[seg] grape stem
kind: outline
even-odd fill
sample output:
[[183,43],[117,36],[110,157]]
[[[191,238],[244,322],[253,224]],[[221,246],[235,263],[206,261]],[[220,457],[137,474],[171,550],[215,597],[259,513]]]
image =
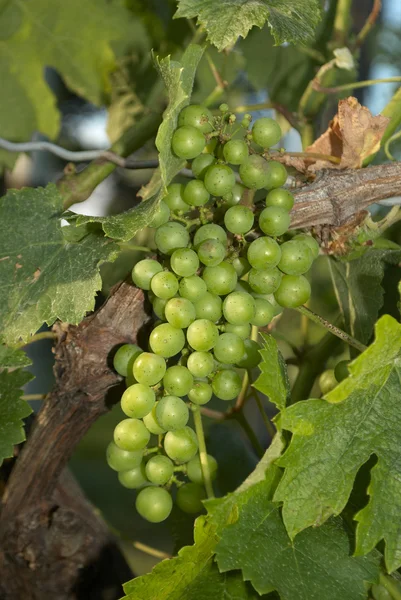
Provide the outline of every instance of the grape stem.
[[294,309],[307,317],[314,322],[324,327],[334,335],[341,339],[348,344],[356,349],[360,352],[364,352],[367,348],[366,346],[354,338],[319,315],[315,313],[305,306],[301,306]]
[[32,401],[37,400],[42,401],[46,399],[47,394],[29,394],[25,395],[23,395],[22,394],[21,399],[27,401]]
[[193,405],[192,407],[194,418],[195,429],[198,441],[199,447],[199,452],[201,468],[207,496],[209,499],[214,498],[214,494],[211,479],[208,461],[207,458],[207,453],[202,420],[202,416],[200,411],[199,406]]
[[250,381],[248,371],[245,371],[242,381],[242,386],[234,407],[232,412],[237,412],[241,410],[243,406],[246,399],[248,389]]
[[401,600],[401,593],[397,586],[392,578],[382,573],[380,573],[379,578],[380,583],[389,593],[393,599],[394,600]]
[[57,339],[57,335],[54,333],[50,331],[46,331],[44,332],[38,333],[29,338],[28,340],[21,343],[16,346],[17,348],[21,348],[26,346],[32,343],[43,340],[44,339],[50,339],[54,340]]
[[133,542],[133,547],[151,556],[162,559],[171,559],[172,557],[171,555],[163,551],[154,548],[140,542],[136,541]]

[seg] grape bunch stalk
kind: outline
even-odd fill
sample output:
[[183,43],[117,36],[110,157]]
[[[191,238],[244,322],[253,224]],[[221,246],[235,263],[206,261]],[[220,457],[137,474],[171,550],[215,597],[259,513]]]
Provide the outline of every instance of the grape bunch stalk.
[[[186,185],[178,182],[171,183],[150,224],[155,230],[154,238],[159,257],[141,260],[133,268],[132,277],[134,284],[147,292],[156,319],[149,338],[149,348],[144,351],[134,344],[123,345],[115,354],[114,365],[117,372],[126,378],[127,388],[121,399],[122,409],[127,417],[116,426],[113,440],[108,447],[107,459],[123,486],[138,490],[135,507],[142,517],[152,522],[161,522],[169,516],[173,506],[172,491],[178,508],[190,513],[201,512],[206,491],[212,495],[211,481],[217,474],[217,461],[206,453],[199,409],[214,397],[230,402],[240,394],[243,373],[257,366],[261,359],[257,339],[258,328],[266,327],[284,307],[296,307],[308,301],[311,292],[309,282],[304,276],[319,253],[319,246],[312,236],[303,233],[293,236],[287,234],[294,197],[284,186],[287,178],[286,169],[269,149],[281,139],[280,126],[271,118],[259,118],[250,130],[251,116],[246,114],[239,125],[227,105],[221,105],[219,116],[214,116],[206,107],[190,104],[181,111],[171,142],[174,155],[191,162],[193,177]],[[188,423],[192,412],[196,431]],[[152,435],[156,441],[148,447]]]

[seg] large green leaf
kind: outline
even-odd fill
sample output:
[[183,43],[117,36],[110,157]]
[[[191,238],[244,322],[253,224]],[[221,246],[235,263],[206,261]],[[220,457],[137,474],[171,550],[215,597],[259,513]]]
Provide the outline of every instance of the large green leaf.
[[263,344],[263,348],[260,352],[263,361],[258,365],[261,371],[260,375],[253,385],[256,389],[264,394],[280,409],[284,408],[289,397],[290,393],[290,387],[288,377],[286,364],[278,348],[276,340],[270,335],[262,334]]
[[0,290],[0,335],[6,343],[13,343],[20,339],[25,340],[45,322],[51,325],[57,318],[75,324],[79,323],[87,311],[93,310],[96,291],[101,288],[99,265],[104,261],[113,260],[116,255],[117,247],[100,232],[87,233],[79,242],[68,241],[64,238],[60,221],[62,200],[55,185],[51,184],[45,188],[12,190],[0,199],[0,279],[2,283]]
[[337,299],[344,321],[345,330],[361,342],[366,344],[370,340],[379,311],[382,306],[384,292],[381,284],[384,274],[386,263],[393,264],[397,263],[401,257],[401,250],[369,248],[361,255],[349,260],[329,259],[330,270]]
[[144,196],[145,200],[138,206],[126,212],[108,217],[95,217],[81,216],[77,218],[78,225],[94,222],[101,223],[105,234],[110,238],[126,241],[130,239],[141,229],[149,223],[165,193],[165,188],[186,163],[174,156],[171,149],[171,136],[177,125],[178,115],[182,108],[188,104],[190,99],[197,66],[202,56],[204,48],[192,43],[186,50],[180,62],[171,60],[169,56],[161,60],[156,59],[156,64],[165,84],[169,101],[156,137],[156,145],[159,151],[159,169],[153,177],[147,189],[145,187]]
[[32,373],[18,369],[11,372],[6,370],[0,371],[0,466],[4,459],[13,456],[13,446],[25,440],[25,436],[22,419],[28,416],[32,411],[28,403],[21,399],[22,392],[20,388],[33,378]]
[[179,0],[178,7],[175,17],[197,18],[199,24],[206,29],[209,41],[220,50],[234,45],[240,35],[245,38],[252,27],[256,26],[260,28],[267,22],[273,34],[276,44],[288,42],[304,43],[313,37],[315,28],[320,19],[320,5],[318,0],[221,0],[217,2],[213,0]]
[[284,410],[281,421],[282,427],[294,433],[288,450],[278,462],[286,470],[273,499],[284,502],[283,517],[288,532],[291,538],[307,527],[320,525],[332,515],[340,514],[347,502],[358,470],[374,454],[378,462],[371,472],[371,482],[368,490],[369,502],[355,517],[358,522],[356,542],[356,553],[367,554],[381,539],[385,541],[385,558],[388,569],[392,571],[401,565],[401,531],[399,525],[401,521],[401,382],[401,325],[387,314],[377,322],[375,342],[349,366],[350,375],[322,400],[310,400],[298,403]]
[[[125,46],[139,43],[146,47],[146,37],[121,2],[102,0],[70,0],[66,2],[59,1],[50,3],[46,0],[0,0],[0,79],[2,83],[2,92],[0,96],[0,136],[13,140],[27,140],[35,130],[54,138],[59,128],[59,113],[56,106],[56,100],[45,80],[45,67],[54,67],[72,90],[95,104],[101,104],[110,90],[109,75],[116,63],[113,45],[123,39]],[[132,36],[133,29],[136,35]]]

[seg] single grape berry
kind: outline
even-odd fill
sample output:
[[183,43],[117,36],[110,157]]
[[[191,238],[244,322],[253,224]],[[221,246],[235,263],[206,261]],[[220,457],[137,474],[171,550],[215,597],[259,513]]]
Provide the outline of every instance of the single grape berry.
[[218,338],[219,334],[218,329],[214,323],[205,319],[198,319],[189,326],[187,330],[187,338],[188,342],[193,349],[197,351],[207,351],[213,348]]
[[187,367],[179,365],[175,365],[168,368],[163,379],[163,383],[165,391],[169,395],[182,397],[186,395],[193,386],[193,376]]
[[314,259],[318,258],[320,248],[318,242],[310,235],[301,233],[294,236],[293,240],[297,241],[301,241],[303,242],[308,246],[312,253]]
[[281,257],[278,266],[280,270],[289,275],[301,275],[309,271],[313,261],[313,256],[311,251],[307,245],[302,241],[291,240],[281,245]]
[[151,289],[154,294],[158,297],[165,300],[169,299],[173,297],[177,294],[179,285],[177,277],[172,273],[168,271],[162,271],[155,274],[151,281]]
[[182,330],[172,326],[170,323],[164,323],[154,328],[149,337],[149,344],[151,349],[155,354],[165,358],[168,358],[176,355],[181,351],[185,344],[185,336]]
[[155,274],[162,272],[163,268],[161,264],[157,261],[152,259],[144,259],[135,264],[134,268],[132,270],[132,279],[135,285],[141,289],[146,290],[150,290],[151,281]]
[[[187,475],[190,480],[194,483],[201,484],[204,482],[201,465],[200,458],[198,454],[197,456],[187,463]],[[207,465],[208,463],[210,477],[212,481],[216,478],[217,474],[218,466],[216,459],[211,455],[207,454]]]
[[281,250],[276,241],[269,237],[260,237],[253,241],[249,246],[247,254],[247,258],[252,267],[256,269],[263,269],[272,268],[278,265],[281,257]]
[[164,397],[156,404],[156,418],[161,427],[167,431],[172,431],[183,428],[187,424],[189,417],[189,411],[187,406],[183,400],[176,396],[169,395]]
[[202,132],[198,129],[192,126],[185,125],[175,130],[172,137],[172,150],[174,154],[180,158],[188,159],[192,159],[201,154],[205,146],[205,138]]
[[156,316],[162,321],[166,321],[165,311],[165,307],[167,303],[169,300],[163,299],[156,297],[152,300],[152,304],[153,310]]
[[141,348],[134,344],[125,344],[119,348],[115,354],[113,360],[113,364],[114,368],[120,376],[126,377],[130,373],[131,375],[133,364],[136,358],[143,352]]
[[223,313],[226,320],[230,323],[237,325],[242,325],[251,322],[255,314],[255,303],[253,297],[249,294],[241,292],[231,292],[225,299],[223,305]]
[[248,157],[249,153],[248,146],[245,141],[238,139],[232,139],[225,144],[223,150],[224,159],[229,163],[235,165],[239,165],[243,163]]
[[195,351],[189,355],[187,362],[187,367],[193,376],[199,378],[206,377],[213,371],[214,367],[214,360],[212,354],[207,352],[203,352]]
[[185,185],[178,183],[171,183],[167,188],[167,195],[163,198],[163,202],[167,205],[172,212],[177,213],[184,213],[189,211],[190,209],[189,205],[184,201],[183,196]]
[[268,163],[267,178],[266,183],[264,187],[269,190],[271,189],[278,188],[284,185],[287,179],[287,171],[284,165],[276,161],[271,161]]
[[170,459],[165,456],[159,455],[153,457],[147,462],[145,470],[147,479],[152,483],[156,485],[165,485],[169,480],[173,474],[174,470],[174,465]]
[[131,469],[124,471],[118,472],[118,477],[120,484],[129,489],[137,489],[149,483],[146,474],[145,467],[143,463]]
[[127,388],[121,398],[121,407],[123,411],[128,417],[135,418],[142,418],[151,411],[155,403],[155,394],[151,387],[138,383]]
[[223,196],[223,199],[227,205],[232,206],[234,206],[238,204],[241,200],[246,190],[245,186],[239,183],[235,183],[235,184],[231,191],[227,194]]
[[143,450],[132,451],[128,451],[118,447],[114,442],[110,442],[107,448],[106,453],[106,457],[109,467],[116,471],[123,471],[131,469],[137,467],[141,463],[143,456]]
[[174,327],[180,329],[187,328],[196,318],[196,310],[194,304],[185,298],[177,298],[169,299],[165,306],[165,316],[167,321]]
[[177,430],[167,432],[164,439],[164,449],[167,455],[170,459],[179,463],[185,463],[192,459],[198,453],[198,444],[195,432],[190,427],[186,426],[184,428]]
[[338,385],[338,382],[335,376],[334,369],[328,369],[323,371],[320,376],[318,381],[319,385],[322,395],[326,395],[328,393]]
[[203,511],[203,507],[202,500],[206,498],[206,494],[204,488],[198,484],[194,483],[188,483],[179,487],[177,491],[176,500],[176,504],[182,511],[191,514],[195,514]]
[[168,491],[163,488],[150,486],[145,488],[138,493],[135,504],[137,512],[146,520],[153,523],[158,523],[164,521],[170,515],[173,504],[171,496]]
[[232,264],[239,278],[244,276],[244,275],[250,271],[251,267],[251,266],[248,261],[245,257],[237,257],[233,259]]
[[138,356],[134,362],[133,369],[133,374],[137,382],[150,386],[155,385],[160,382],[164,375],[166,370],[166,365],[165,361],[162,357],[152,353],[144,352]]
[[200,298],[207,290],[207,286],[203,279],[196,275],[188,277],[184,277],[180,282],[179,287],[179,292],[180,296],[192,302],[194,302]]
[[171,256],[170,260],[170,264],[172,269],[175,273],[181,277],[188,277],[195,274],[199,267],[199,259],[196,253],[192,250],[188,248],[181,248],[174,251]]
[[268,117],[264,117],[256,120],[252,128],[252,137],[254,142],[260,146],[264,148],[269,148],[274,145],[278,143],[282,136],[281,129],[279,125],[276,121]]
[[203,181],[206,171],[208,167],[216,162],[215,156],[206,153],[202,153],[192,161],[191,168],[193,173],[196,178]]
[[236,205],[238,206],[233,206],[228,209],[224,216],[224,222],[227,230],[235,234],[244,234],[248,232],[252,229],[254,221],[254,217],[253,213],[251,209],[245,206],[241,205]]
[[238,367],[247,369],[251,369],[256,367],[260,363],[262,359],[260,353],[261,347],[256,341],[248,339],[244,341],[245,351],[243,357],[236,363]]
[[288,230],[290,223],[290,216],[287,210],[281,207],[269,206],[262,211],[259,217],[259,228],[266,234],[275,237],[283,235]]
[[268,269],[256,269],[252,268],[248,276],[248,282],[253,292],[260,294],[272,294],[277,290],[281,282],[282,274],[277,267],[275,267]]
[[150,413],[143,418],[143,421],[145,425],[149,432],[155,435],[160,435],[164,433],[165,433],[165,429],[162,428],[158,422],[156,416],[156,406],[154,406],[154,407]]
[[239,362],[245,353],[244,341],[240,337],[233,333],[224,333],[219,336],[213,349],[215,358],[222,363],[229,364],[234,364]]
[[204,265],[209,266],[217,266],[225,258],[226,254],[226,250],[225,246],[219,240],[213,239],[209,239],[211,240],[206,240],[200,244],[197,251],[199,259]]
[[155,235],[155,243],[158,250],[164,254],[171,255],[177,248],[184,248],[188,246],[190,240],[188,231],[184,226],[179,223],[173,222],[169,222],[157,229]]
[[207,382],[201,381],[195,381],[193,386],[189,392],[188,397],[190,401],[197,405],[203,405],[207,403],[211,400],[213,392],[211,386]]
[[204,240],[215,239],[221,242],[225,247],[227,244],[227,235],[225,231],[221,226],[214,224],[208,224],[200,227],[195,233],[193,243],[196,250]]
[[[251,333],[251,324],[236,325],[228,323],[225,323],[224,328],[224,332],[234,333],[244,340],[250,337]],[[255,308],[256,306],[256,298],[255,300]]]
[[213,164],[206,171],[204,179],[204,183],[207,190],[211,195],[219,197],[231,192],[235,184],[235,175],[233,170],[226,165],[218,164]]
[[221,318],[222,314],[222,300],[218,295],[207,292],[194,304],[197,319],[206,319],[213,322],[217,322]]
[[234,290],[238,278],[234,268],[230,263],[223,261],[219,265],[212,267],[205,267],[203,274],[203,278],[209,291],[218,295],[225,295]]
[[255,306],[255,315],[251,321],[251,324],[259,327],[263,327],[269,324],[272,320],[275,315],[275,311],[273,306],[267,299],[261,298],[254,298]]
[[292,208],[294,204],[294,196],[290,192],[285,189],[281,188],[277,188],[272,190],[267,194],[266,199],[266,207],[273,206],[285,209],[289,212]]
[[237,397],[241,390],[242,382],[240,377],[237,372],[231,369],[222,369],[215,374],[212,380],[212,388],[215,395],[222,400],[228,401]]
[[204,184],[201,180],[194,179],[187,184],[184,191],[183,196],[185,202],[189,205],[194,207],[201,206],[205,205],[210,199],[210,195],[206,188]]
[[293,275],[284,275],[282,279],[279,287],[274,296],[276,300],[282,307],[289,308],[293,308],[305,304],[310,297],[311,293],[311,288],[307,279],[302,275],[297,276]]
[[348,366],[350,362],[349,360],[344,360],[342,361],[341,361],[336,365],[334,370],[335,376],[338,382],[340,382],[347,378],[349,375],[349,371]]
[[239,173],[243,183],[247,188],[258,190],[266,187],[269,179],[268,170],[269,165],[265,159],[258,155],[250,155],[246,161],[239,166]]
[[156,228],[168,222],[170,217],[170,209],[165,202],[161,201],[158,206],[148,226],[154,228]]
[[133,451],[140,450],[146,447],[150,438],[150,434],[141,420],[128,418],[122,421],[114,428],[114,443],[120,448],[124,450]]
[[189,126],[197,128],[204,134],[209,133],[213,130],[213,115],[209,109],[200,105],[193,105],[189,105],[182,109],[178,118],[178,127]]

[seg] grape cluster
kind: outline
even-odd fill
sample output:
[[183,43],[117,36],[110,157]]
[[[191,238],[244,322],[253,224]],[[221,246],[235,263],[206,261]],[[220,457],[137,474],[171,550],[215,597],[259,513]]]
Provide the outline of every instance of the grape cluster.
[[[259,345],[252,334],[259,327],[266,327],[282,307],[295,307],[305,303],[310,295],[310,285],[304,275],[310,268],[319,251],[317,241],[303,233],[286,240],[294,198],[283,186],[287,178],[286,168],[274,159],[268,149],[279,141],[281,134],[280,126],[270,118],[257,119],[250,131],[250,116],[246,114],[235,133],[236,118],[224,104],[220,108],[221,115],[214,117],[209,109],[191,104],[182,110],[171,142],[174,155],[191,161],[193,177],[187,184],[172,183],[152,219],[158,258],[141,260],[133,268],[132,277],[134,284],[147,292],[157,319],[149,338],[149,351],[143,351],[135,345],[125,345],[116,352],[114,367],[126,380],[128,386],[121,399],[122,409],[127,417],[115,427],[113,442],[108,447],[108,464],[117,471],[121,485],[139,490],[136,501],[137,511],[149,521],[158,522],[168,517],[172,508],[171,486],[177,485],[176,503],[183,511],[200,512],[205,494],[196,433],[188,424],[191,408],[197,410],[214,396],[224,401],[234,400],[242,389],[241,369],[252,369],[260,362]],[[217,462],[208,454],[209,472],[216,476]],[[146,448],[152,435],[159,436],[158,446]],[[258,199],[259,190],[268,190],[267,196]]]

